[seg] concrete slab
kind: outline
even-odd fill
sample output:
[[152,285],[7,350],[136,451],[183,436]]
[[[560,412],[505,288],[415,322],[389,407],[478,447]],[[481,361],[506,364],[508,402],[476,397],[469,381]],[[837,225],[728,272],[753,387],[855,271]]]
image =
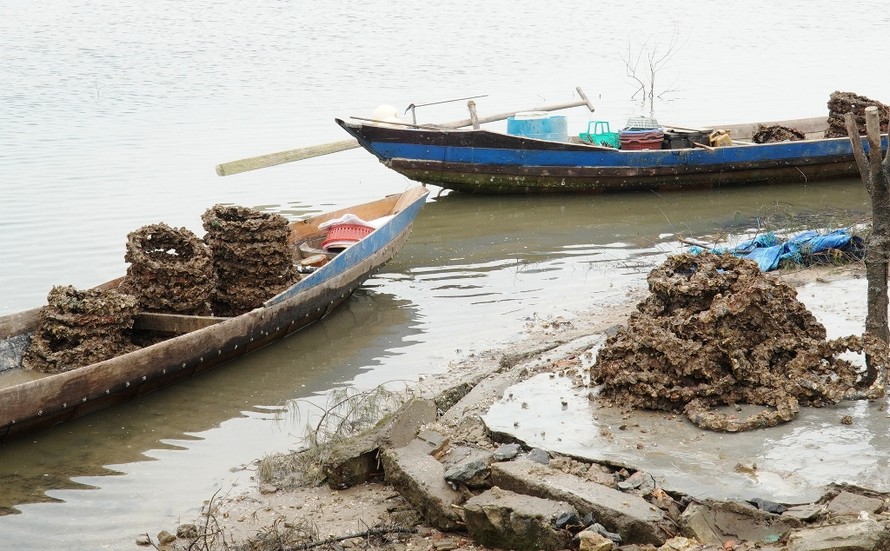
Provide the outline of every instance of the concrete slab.
[[657,508],[638,496],[625,493],[531,461],[519,459],[515,461],[492,464],[492,482],[495,486],[516,492],[569,503],[582,515],[593,514],[595,520],[610,531],[618,533],[625,543],[644,543],[660,545],[675,531],[675,527]]
[[[845,403],[827,408],[803,408],[798,417],[789,423],[768,429],[732,434],[711,432],[697,428],[683,417],[648,411],[623,412],[617,409],[601,407],[587,397],[589,390],[573,388],[570,379],[540,375],[511,387],[504,398],[489,409],[483,419],[490,430],[510,435],[528,445],[582,458],[644,470],[654,476],[663,488],[701,498],[750,500],[757,497],[787,504],[809,503],[818,500],[832,483],[848,483],[882,492],[890,492],[890,470],[886,451],[890,449],[890,435],[887,431],[888,401]],[[851,425],[842,424],[840,420],[847,414],[854,420]]]
[[689,505],[680,518],[681,533],[686,536],[694,537],[701,542],[722,547],[729,541],[751,541],[763,544],[776,544],[783,534],[803,526],[803,522],[797,518],[768,513],[741,502],[717,502],[707,501],[703,503],[694,503]]
[[866,496],[844,491],[842,491],[833,499],[827,505],[827,512],[834,517],[841,516],[858,516],[864,513],[868,514],[876,512],[884,507],[884,501],[878,498]]
[[515,493],[495,487],[469,499],[464,504],[464,515],[468,532],[473,539],[483,545],[519,551],[552,551],[569,548],[572,535],[567,531],[556,528],[555,521],[560,517],[566,515],[577,515],[575,509],[567,503]]
[[450,531],[458,529],[462,523],[456,508],[464,499],[461,493],[451,489],[444,479],[444,469],[441,463],[428,454],[426,442],[419,445],[410,445],[400,448],[382,451],[381,457],[387,481],[410,503],[421,513],[430,525],[444,531]]
[[797,530],[789,534],[786,547],[787,551],[829,551],[834,550],[857,551],[880,551],[890,548],[890,524],[886,520],[878,521],[871,519],[863,519],[843,524],[822,526]]

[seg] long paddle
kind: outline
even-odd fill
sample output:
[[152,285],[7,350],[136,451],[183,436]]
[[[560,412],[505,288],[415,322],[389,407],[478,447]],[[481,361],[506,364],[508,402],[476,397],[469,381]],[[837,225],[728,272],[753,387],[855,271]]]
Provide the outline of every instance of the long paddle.
[[356,139],[348,139],[274,153],[223,163],[216,166],[216,173],[220,176],[225,176],[306,159],[355,148],[359,146]]
[[[279,152],[223,163],[216,166],[216,173],[220,176],[225,176],[325,155],[358,147],[358,142],[353,139],[349,139]],[[581,88],[577,86],[576,90],[582,99],[547,106],[535,107],[535,111],[553,111],[586,105],[593,113],[594,107]],[[479,118],[477,122],[481,124],[506,119],[525,109]],[[436,125],[443,128],[456,128],[473,126],[472,118]]]

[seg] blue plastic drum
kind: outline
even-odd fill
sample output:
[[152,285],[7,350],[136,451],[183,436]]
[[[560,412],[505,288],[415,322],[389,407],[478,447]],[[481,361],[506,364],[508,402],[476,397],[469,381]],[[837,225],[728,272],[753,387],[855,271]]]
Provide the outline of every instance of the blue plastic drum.
[[529,112],[525,113],[519,113],[507,119],[507,134],[544,140],[568,142],[567,121],[566,116],[552,116],[545,112]]

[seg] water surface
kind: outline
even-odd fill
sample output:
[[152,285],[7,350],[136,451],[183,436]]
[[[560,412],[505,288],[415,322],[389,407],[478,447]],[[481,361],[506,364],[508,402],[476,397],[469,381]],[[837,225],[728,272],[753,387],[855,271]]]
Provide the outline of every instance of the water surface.
[[[346,138],[333,117],[368,116],[379,104],[406,105],[474,95],[481,115],[570,100],[580,84],[597,105],[597,113],[569,110],[570,133],[585,131],[589,119],[609,120],[614,127],[647,110],[633,101],[621,54],[647,44],[665,48],[675,36],[679,46],[656,80],[664,95],[654,104],[660,121],[684,126],[822,115],[832,90],[852,91],[889,102],[890,79],[866,53],[884,41],[890,18],[877,0],[843,7],[824,1],[726,3],[700,0],[678,4],[561,2],[453,2],[434,5],[408,2],[174,2],[10,0],[0,6],[0,286],[0,314],[40,305],[53,285],[91,286],[121,274],[127,232],[161,221],[201,233],[200,214],[215,203],[235,203],[299,217],[399,192],[412,184],[360,149],[220,179],[212,169],[220,162]],[[829,184],[603,197],[492,198],[443,195],[426,205],[404,250],[336,313],[302,333],[203,377],[0,448],[0,508],[15,513],[0,518],[4,546],[17,549],[120,549],[142,532],[157,533],[193,516],[204,499],[248,485],[252,459],[300,445],[301,424],[278,414],[282,405],[324,400],[325,392],[342,384],[365,388],[441,370],[466,354],[517,339],[530,319],[570,314],[580,308],[619,302],[665,254],[677,248],[677,238],[725,234],[752,227],[805,223],[819,216],[848,222],[865,214],[867,198],[858,180]],[[421,122],[466,118],[461,103],[418,110]]]

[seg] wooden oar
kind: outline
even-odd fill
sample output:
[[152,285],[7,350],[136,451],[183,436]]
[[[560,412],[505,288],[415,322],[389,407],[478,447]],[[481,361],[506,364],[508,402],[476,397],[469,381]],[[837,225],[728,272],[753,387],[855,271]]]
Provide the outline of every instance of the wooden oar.
[[[349,139],[274,153],[223,163],[216,166],[216,173],[220,176],[225,176],[325,155],[358,147],[358,142],[353,139]],[[577,86],[576,90],[582,99],[534,108],[535,111],[553,111],[586,105],[592,113],[595,109],[593,105],[584,93],[581,88]],[[525,109],[498,114],[478,119],[478,123],[487,123],[506,119]],[[472,126],[474,122],[471,118],[437,125],[442,128],[458,128]]]
[[225,176],[306,159],[355,148],[359,146],[357,140],[353,139],[332,142],[269,154],[223,163],[216,166],[216,173],[220,176]]

